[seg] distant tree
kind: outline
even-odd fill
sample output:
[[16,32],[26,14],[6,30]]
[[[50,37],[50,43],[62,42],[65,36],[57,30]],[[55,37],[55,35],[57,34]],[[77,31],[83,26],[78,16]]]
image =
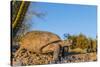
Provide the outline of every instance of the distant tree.
[[97,50],[97,40],[95,39],[90,38],[89,40],[88,51],[89,52],[96,52]]
[[87,46],[88,43],[87,38],[85,35],[81,34],[79,34],[79,36],[77,38],[77,47],[84,49],[87,48],[88,44]]

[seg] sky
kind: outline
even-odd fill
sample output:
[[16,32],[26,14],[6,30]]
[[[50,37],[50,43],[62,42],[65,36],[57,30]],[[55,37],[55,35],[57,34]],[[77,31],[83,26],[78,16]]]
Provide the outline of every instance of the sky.
[[42,17],[37,17],[33,15],[32,15],[30,19],[26,19],[29,21],[27,22],[31,22],[31,26],[30,30],[39,30],[52,32],[58,35],[63,39],[64,37],[63,35],[66,33],[68,33],[72,35],[77,35],[81,33],[87,36],[92,38],[96,38],[97,32],[97,7],[93,5],[80,5],[76,4],[78,5],[72,4],[65,4],[51,3],[35,2],[36,3],[32,2],[29,7],[27,12],[29,15],[29,12],[33,12],[42,13],[45,15]]

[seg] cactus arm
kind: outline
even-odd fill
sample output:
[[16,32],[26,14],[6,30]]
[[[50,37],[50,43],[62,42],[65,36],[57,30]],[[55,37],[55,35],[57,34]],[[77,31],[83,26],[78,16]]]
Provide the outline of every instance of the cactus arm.
[[16,26],[18,20],[22,12],[22,9],[24,5],[24,1],[22,1],[21,5],[16,18],[13,24],[12,25],[13,30]]

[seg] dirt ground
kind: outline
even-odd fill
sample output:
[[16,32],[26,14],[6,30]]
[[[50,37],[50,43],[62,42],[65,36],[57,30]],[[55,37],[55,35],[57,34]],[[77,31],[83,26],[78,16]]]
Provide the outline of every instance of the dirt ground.
[[[22,50],[16,57],[12,57],[12,65],[15,66],[20,66],[33,65],[37,65],[50,64],[57,64],[61,63],[59,64],[64,63],[70,63],[83,62],[87,62],[96,61],[97,60],[97,56],[96,52],[88,53],[80,54],[76,54],[70,53],[68,54],[64,57],[60,57],[60,60],[56,61],[53,61],[53,55],[51,53],[45,54],[36,54],[28,51]],[[14,56],[14,53],[13,54]]]

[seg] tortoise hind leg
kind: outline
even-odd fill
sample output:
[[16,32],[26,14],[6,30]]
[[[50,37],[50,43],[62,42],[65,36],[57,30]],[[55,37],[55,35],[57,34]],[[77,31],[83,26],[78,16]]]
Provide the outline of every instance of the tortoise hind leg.
[[16,58],[18,55],[19,54],[20,54],[22,49],[24,48],[20,47],[15,53],[14,57]]

